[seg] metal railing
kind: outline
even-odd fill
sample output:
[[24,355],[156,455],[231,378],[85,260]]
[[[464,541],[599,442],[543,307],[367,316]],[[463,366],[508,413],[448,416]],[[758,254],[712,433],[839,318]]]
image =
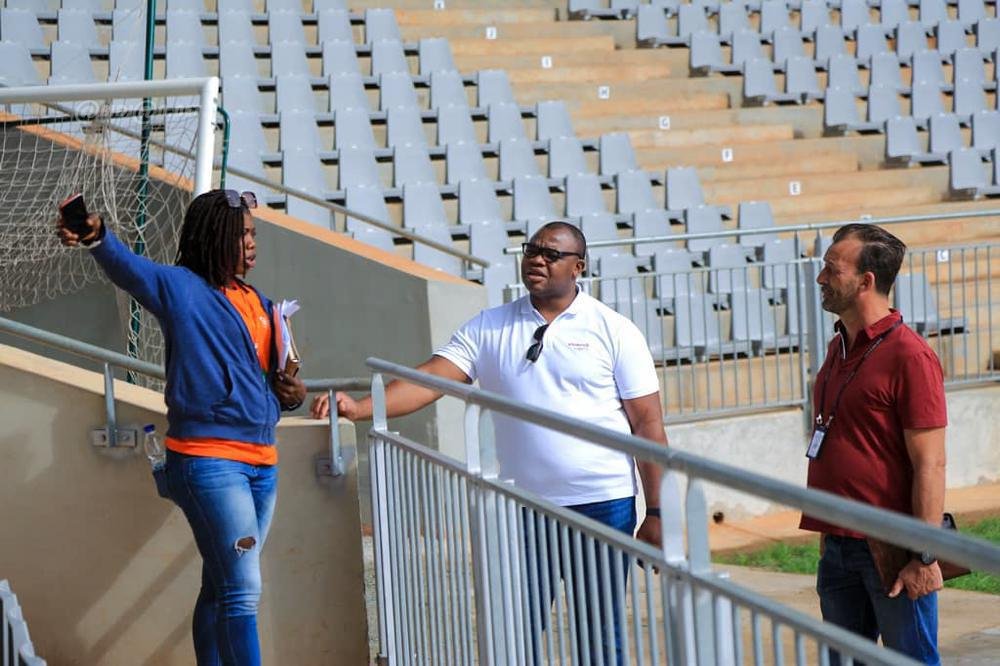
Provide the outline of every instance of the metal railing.
[[0,666],[45,666],[46,661],[35,654],[34,647],[30,639],[28,628],[16,596],[12,591],[7,580],[0,580]]
[[[836,316],[823,310],[816,278],[823,265],[816,257],[774,263],[754,262],[725,267],[703,267],[672,271],[637,272],[627,276],[596,276],[580,279],[581,289],[631,319],[645,335],[659,372],[667,422],[680,422],[731,414],[794,406],[810,409],[809,382],[823,363]],[[948,388],[1000,380],[1000,361],[994,351],[1000,348],[1000,310],[1000,302],[993,291],[994,271],[1000,276],[1000,245],[996,242],[921,248],[909,250],[891,296],[909,326],[924,336],[941,361]],[[505,293],[510,301],[527,293],[522,284],[509,285]],[[789,241],[798,257],[802,238]],[[834,225],[802,225],[806,228],[830,228]],[[754,248],[741,248],[750,260]],[[773,234],[776,230],[754,230]]]
[[[720,664],[762,662],[767,651],[775,663],[828,663],[831,651],[872,664],[910,664],[909,659],[729,582],[724,574],[711,570],[704,482],[720,484],[801,510],[822,520],[850,527],[915,550],[925,550],[983,571],[1000,572],[1000,547],[933,527],[912,518],[772,479],[461,384],[372,358],[373,426],[369,433],[380,654],[390,664],[528,664],[561,663],[612,664],[619,650],[623,663]],[[523,420],[661,465],[666,471],[661,485],[662,543],[658,549],[524,491],[499,478],[489,412]],[[387,429],[383,373],[465,401],[465,462],[460,462]],[[682,502],[680,474],[689,478]]]

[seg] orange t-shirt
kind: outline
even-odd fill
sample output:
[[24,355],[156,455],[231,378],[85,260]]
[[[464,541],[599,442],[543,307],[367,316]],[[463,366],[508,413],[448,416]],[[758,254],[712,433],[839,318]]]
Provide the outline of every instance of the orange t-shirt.
[[[232,440],[212,438],[195,438],[179,439],[167,437],[165,443],[168,449],[188,455],[219,458],[257,465],[273,465],[277,463],[278,456],[276,447]],[[271,342],[272,337],[270,320],[255,291],[238,281],[222,290],[241,316],[249,332],[257,353],[261,368],[266,370],[270,366]]]

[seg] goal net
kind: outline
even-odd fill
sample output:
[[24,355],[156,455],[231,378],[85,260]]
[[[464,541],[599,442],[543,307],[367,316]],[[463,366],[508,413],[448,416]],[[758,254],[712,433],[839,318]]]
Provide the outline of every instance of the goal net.
[[[175,82],[179,87],[164,86],[162,82],[35,88],[26,99],[24,89],[0,89],[0,311],[7,312],[78,291],[91,284],[107,280],[87,252],[61,246],[53,231],[58,203],[72,193],[82,193],[89,211],[98,212],[104,221],[129,247],[157,262],[173,263],[184,210],[195,192],[207,189],[206,172],[210,181],[214,144],[205,141],[205,113],[214,121],[215,101],[210,80]],[[119,312],[128,355],[150,362],[162,364],[163,343],[156,320],[119,290]],[[148,167],[143,168],[142,151],[144,130],[148,140]],[[82,92],[95,95],[93,99],[80,99]],[[135,378],[148,385],[147,378]]]

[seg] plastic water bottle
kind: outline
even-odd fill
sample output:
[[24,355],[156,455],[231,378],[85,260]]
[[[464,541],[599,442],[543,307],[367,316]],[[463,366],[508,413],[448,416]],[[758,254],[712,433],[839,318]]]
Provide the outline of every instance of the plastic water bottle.
[[150,464],[158,495],[164,498],[170,497],[166,476],[166,453],[162,438],[156,433],[154,424],[149,424],[143,427],[144,435],[143,447]]
[[143,427],[144,433],[144,440],[143,445],[145,453],[150,463],[153,473],[165,467],[166,455],[162,439],[155,430],[155,424],[149,424]]

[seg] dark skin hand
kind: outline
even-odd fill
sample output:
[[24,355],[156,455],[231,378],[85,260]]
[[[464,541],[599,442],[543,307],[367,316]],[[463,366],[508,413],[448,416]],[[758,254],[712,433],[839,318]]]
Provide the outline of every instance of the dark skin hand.
[[307,392],[304,383],[296,377],[289,376],[282,371],[277,371],[273,387],[281,405],[294,405],[301,404],[305,399]]
[[78,246],[83,241],[89,240],[98,236],[100,232],[102,224],[101,218],[95,213],[88,214],[87,223],[92,231],[82,237],[65,227],[63,218],[60,216],[56,219],[55,224],[57,231],[57,235],[64,246],[73,247]]

